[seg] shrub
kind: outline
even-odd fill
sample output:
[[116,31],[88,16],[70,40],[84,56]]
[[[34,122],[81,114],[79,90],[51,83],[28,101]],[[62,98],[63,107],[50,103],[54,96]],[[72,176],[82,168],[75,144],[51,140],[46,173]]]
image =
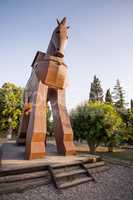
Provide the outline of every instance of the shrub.
[[87,102],[79,106],[74,110],[71,111],[70,116],[73,129],[74,133],[75,139],[86,139],[90,149],[90,152],[95,152],[96,148],[103,142],[109,142],[109,144],[113,144],[115,140],[115,137],[122,123],[122,119],[121,118],[117,112],[114,106],[112,105],[100,102]]

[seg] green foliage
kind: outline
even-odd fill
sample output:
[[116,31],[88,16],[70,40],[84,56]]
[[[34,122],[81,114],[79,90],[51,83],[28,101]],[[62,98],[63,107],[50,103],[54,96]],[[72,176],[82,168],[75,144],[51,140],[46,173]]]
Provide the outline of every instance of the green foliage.
[[91,152],[95,151],[99,144],[110,139],[111,140],[115,138],[114,136],[121,125],[122,121],[116,110],[113,105],[108,104],[99,102],[90,102],[79,106],[74,110],[72,110],[70,115],[71,119],[72,126],[74,131],[74,135],[76,139],[83,138],[81,139],[86,139],[90,148]]
[[113,93],[113,100],[116,107],[116,108],[120,109],[118,108],[124,108],[125,104],[125,98],[123,88],[121,87],[119,79],[117,79],[116,84],[115,86],[112,95]]
[[128,136],[128,142],[129,144],[133,144],[133,114],[132,110],[130,110],[129,115],[129,119],[127,120],[129,120],[128,124],[128,128],[127,132]]
[[[5,83],[0,89],[0,132],[1,136],[10,132],[12,135],[12,131],[13,133],[17,133],[17,131],[19,124],[21,113],[22,112],[23,100],[22,95],[23,97],[23,89],[20,87],[19,87],[12,83]],[[49,135],[52,136],[53,132],[53,122],[51,119],[51,111],[48,105],[47,114],[47,130]]]
[[110,90],[111,89],[108,89],[105,96],[105,102],[108,103],[112,103],[112,96]]
[[92,83],[91,84],[90,92],[89,99],[89,100],[94,102],[95,101],[101,101],[102,103],[103,99],[103,95],[104,97],[103,92],[103,90],[101,86],[100,80],[95,76],[94,75],[94,79]]
[[133,112],[133,100],[132,98],[130,103],[131,107],[131,111]]
[[23,92],[22,88],[16,86],[15,84],[11,83],[5,83],[0,89],[0,131],[3,132],[7,132],[8,129],[12,130],[12,131],[17,129],[18,127],[20,117],[22,108],[22,101],[21,103],[22,97],[22,92]]
[[131,109],[128,109],[124,108],[126,109],[122,108],[124,109],[119,109],[118,111],[123,121],[124,125],[122,131],[121,129],[121,133],[123,141],[124,142],[133,141],[133,113]]

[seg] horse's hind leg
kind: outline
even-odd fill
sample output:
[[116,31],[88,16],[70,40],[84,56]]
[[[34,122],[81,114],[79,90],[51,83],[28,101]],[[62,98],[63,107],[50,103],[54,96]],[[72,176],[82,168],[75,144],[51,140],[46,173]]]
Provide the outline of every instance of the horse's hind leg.
[[53,113],[53,117],[55,125],[55,136],[56,140],[57,148],[58,153],[65,155],[74,155],[75,153],[75,147],[73,143],[73,132],[71,126],[69,117],[66,109],[65,98],[65,91],[63,90],[58,90],[56,91],[51,91],[50,95],[49,93],[49,98],[50,100]]
[[30,104],[31,106],[30,99],[31,91],[27,90],[25,90],[24,93],[23,100],[24,102],[23,111],[21,115],[20,123],[19,127],[18,134],[16,142],[18,145],[25,144],[26,142],[26,136],[28,127],[29,119],[31,108]]
[[17,144],[18,145],[22,145],[26,143],[26,136],[29,120],[29,114],[25,113],[25,108],[21,116],[20,124],[18,133],[17,142],[16,140]]
[[33,159],[40,158],[44,157],[45,153],[45,147],[44,143],[46,135],[46,110],[47,94],[48,86],[45,85],[40,82],[39,82],[37,91],[35,92],[34,92],[32,100],[32,109],[30,115],[29,122],[26,139],[26,158],[29,159]]

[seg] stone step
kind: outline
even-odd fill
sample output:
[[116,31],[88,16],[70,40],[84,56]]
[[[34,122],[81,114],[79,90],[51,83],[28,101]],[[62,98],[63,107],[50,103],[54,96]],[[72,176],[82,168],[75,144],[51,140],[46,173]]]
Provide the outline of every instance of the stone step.
[[70,182],[64,183],[59,186],[60,189],[62,189],[74,186],[80,184],[93,180],[92,179],[91,177],[86,177],[84,178],[77,179],[75,180]]
[[79,169],[77,170],[67,171],[66,173],[66,171],[56,174],[55,175],[56,178],[61,178],[69,176],[71,176],[79,174],[85,173],[87,172],[83,169]]

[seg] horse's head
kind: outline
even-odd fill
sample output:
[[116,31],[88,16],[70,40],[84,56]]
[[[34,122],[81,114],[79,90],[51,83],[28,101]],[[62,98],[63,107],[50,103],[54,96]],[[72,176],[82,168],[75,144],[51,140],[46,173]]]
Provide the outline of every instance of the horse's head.
[[51,41],[54,46],[54,56],[57,56],[63,58],[64,56],[64,52],[67,42],[68,36],[67,29],[69,28],[66,23],[66,18],[65,16],[61,22],[58,21],[60,20],[57,20],[58,25],[55,29],[53,33]]

